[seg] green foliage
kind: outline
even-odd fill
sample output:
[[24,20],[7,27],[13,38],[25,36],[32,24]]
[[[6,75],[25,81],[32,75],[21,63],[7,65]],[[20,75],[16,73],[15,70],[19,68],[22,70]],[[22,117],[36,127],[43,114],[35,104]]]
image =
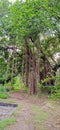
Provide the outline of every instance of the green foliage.
[[6,89],[4,85],[0,84],[0,97],[1,99],[5,99],[8,98],[8,94],[6,93]]
[[4,85],[5,87],[5,89],[8,93],[8,91],[12,90],[13,87],[12,86],[11,82],[9,82]]
[[[4,82],[8,79],[12,79],[11,77],[15,76],[16,75],[20,72],[22,72],[22,61],[23,61],[25,56],[21,56],[24,54],[26,42],[27,41],[29,49],[30,52],[30,49],[34,56],[35,54],[35,59],[38,59],[38,54],[36,57],[37,52],[37,48],[39,48],[39,52],[41,52],[42,49],[42,55],[40,58],[40,62],[42,62],[40,68],[41,73],[44,73],[44,67],[43,63],[44,53],[48,60],[51,58],[56,51],[57,53],[60,48],[60,44],[59,42],[60,36],[59,38],[60,26],[59,16],[60,8],[60,1],[50,0],[26,0],[25,2],[17,0],[14,4],[10,4],[8,0],[0,0],[0,37],[1,35],[0,42],[0,47],[2,46],[6,48],[6,47],[17,46],[20,51],[18,55],[19,55],[19,58],[14,55],[14,65],[12,65],[13,61],[12,55],[9,53],[8,55],[8,51],[1,49],[0,56],[0,81],[4,81]],[[27,88],[26,87],[20,83],[20,79],[17,76],[13,84],[14,87],[14,91],[16,91],[20,90],[21,87],[23,88],[25,92],[27,92]],[[53,87],[51,86],[46,86],[46,89],[52,93],[53,91]],[[51,78],[48,78],[48,77],[42,81],[42,85],[43,84],[51,80]],[[56,79],[55,86],[56,86],[60,85],[59,82],[60,79]],[[11,85],[8,83],[6,86],[6,90],[9,91]],[[52,37],[50,36],[52,31],[55,33],[58,34]],[[40,38],[40,34],[42,34],[44,39],[41,43]],[[24,61],[24,63],[23,72],[25,72],[26,61]],[[38,88],[42,89],[45,86],[39,85],[38,84]],[[43,36],[47,33],[47,37]],[[37,40],[38,38],[40,40]],[[10,56],[10,61],[9,59]],[[43,77],[42,80],[44,77],[43,75]],[[3,52],[1,51],[3,50]],[[9,65],[8,63],[9,61]],[[12,71],[13,69],[13,73]],[[36,42],[37,41],[37,44]],[[31,57],[30,58],[31,60]]]
[[[48,27],[49,25],[51,28],[52,24],[52,20],[50,19],[49,18],[51,14],[52,7],[49,6],[49,2],[45,0],[43,1],[44,0],[39,1],[41,0],[32,0],[28,2],[26,0],[25,4],[24,2],[19,2],[19,1],[15,3],[14,4],[11,8],[11,14],[13,21],[12,26],[13,24],[13,32],[14,30],[17,31],[17,34],[20,35],[20,39],[22,37],[24,37],[22,38],[27,37],[27,38],[32,37],[34,40],[35,38],[38,34],[39,33],[43,31],[47,31],[46,30]],[[55,9],[54,7],[53,9]]]
[[60,90],[60,86],[50,85],[52,86],[47,85],[45,86],[41,84],[38,84],[38,87],[40,91],[45,90],[42,92],[46,92],[51,94],[55,94]]
[[8,98],[8,94],[4,93],[5,92],[0,92],[0,98],[3,99],[7,99]]
[[25,92],[23,93],[28,93],[29,88],[24,85],[23,84],[22,90]]
[[0,92],[4,92],[4,87],[1,83],[0,86]]
[[38,84],[38,88],[41,90],[43,87],[43,85],[39,83]]
[[56,86],[60,87],[60,71],[59,69],[56,73],[55,84]]
[[17,121],[16,120],[15,118],[8,118],[10,119],[6,119],[2,121],[0,121],[0,130],[1,130],[5,129],[8,125],[12,124]]
[[[60,85],[54,86],[56,85],[52,86],[44,86],[41,84],[38,85],[39,91],[45,92],[51,95],[50,96],[50,97],[55,100],[56,99],[60,99]],[[60,82],[59,81],[59,83],[60,83]]]
[[26,94],[28,91],[28,87],[26,87],[23,81],[21,76],[19,75],[13,79],[13,90],[16,91],[23,90]]
[[58,92],[56,91],[60,89],[60,87],[56,86],[46,86],[47,91],[51,93],[52,94]]
[[15,91],[19,91],[21,89],[20,82],[20,77],[18,76],[14,78],[13,81],[13,90]]
[[55,97],[59,99],[60,99],[60,90],[57,90],[55,94]]
[[57,90],[55,93],[51,94],[51,98],[55,100],[58,99],[60,100],[60,90]]
[[42,84],[50,81],[51,80],[55,80],[55,76],[51,76],[53,77],[47,77],[42,80]]
[[0,80],[4,81],[2,80],[4,80],[6,76],[5,77],[5,73],[7,69],[7,65],[4,61],[4,58],[2,56],[0,59]]

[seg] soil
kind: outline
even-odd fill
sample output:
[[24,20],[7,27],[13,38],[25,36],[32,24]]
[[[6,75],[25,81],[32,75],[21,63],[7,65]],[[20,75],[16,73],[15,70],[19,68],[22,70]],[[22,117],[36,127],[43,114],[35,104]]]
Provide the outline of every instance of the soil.
[[6,99],[7,101],[12,100],[14,101],[14,103],[18,104],[19,107],[16,109],[14,115],[17,121],[18,122],[13,123],[15,124],[10,125],[6,128],[3,130],[60,130],[60,103],[56,101],[52,101],[51,99],[47,98],[47,96],[43,95],[41,97],[30,95],[32,96],[22,93],[24,92],[17,92],[13,93],[13,91],[10,95],[9,99]]

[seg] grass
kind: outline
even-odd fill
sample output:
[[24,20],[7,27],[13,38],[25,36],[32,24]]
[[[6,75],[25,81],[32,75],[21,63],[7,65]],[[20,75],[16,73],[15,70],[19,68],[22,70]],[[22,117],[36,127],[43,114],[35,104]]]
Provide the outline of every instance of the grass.
[[15,103],[14,100],[8,100],[5,102],[10,103]]
[[39,106],[36,106],[34,105],[30,108],[35,112],[39,112],[40,110]]
[[41,107],[33,105],[31,108],[32,112],[34,113],[32,119],[32,121],[36,129],[41,130],[45,130],[44,125],[44,123],[48,117],[48,116],[47,112],[44,111],[39,108]]
[[15,117],[18,116],[19,112],[15,111],[11,114]]
[[17,109],[20,110],[24,107],[22,105],[18,105]]
[[48,117],[48,116],[47,112],[44,111],[39,108],[41,107],[34,105],[31,106],[32,114],[32,118],[30,119],[26,119],[25,122],[26,124],[30,124],[32,122],[33,125],[35,129],[40,130],[47,130],[44,128],[44,124]]
[[15,118],[9,118],[7,119],[6,119],[2,121],[0,121],[0,130],[4,130],[4,128],[13,123],[17,121],[16,120]]
[[39,123],[41,123],[45,121],[46,118],[47,120],[47,113],[43,111],[39,111],[41,112],[39,113],[33,117],[34,122]]
[[8,98],[6,99],[0,99],[0,102],[9,103],[13,104],[16,103],[12,100],[9,100]]
[[16,110],[13,112],[13,116],[17,117],[16,116],[19,114],[20,110],[24,107],[22,105],[18,105]]

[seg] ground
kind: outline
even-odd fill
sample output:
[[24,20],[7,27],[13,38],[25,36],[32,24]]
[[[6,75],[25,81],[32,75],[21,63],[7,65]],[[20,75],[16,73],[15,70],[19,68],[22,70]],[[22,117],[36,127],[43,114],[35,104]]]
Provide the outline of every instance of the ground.
[[9,99],[6,99],[6,101],[8,101],[13,102],[18,104],[18,106],[14,112],[13,113],[14,117],[16,118],[16,122],[10,125],[3,130],[60,130],[60,106],[59,102],[55,101],[55,102],[43,95],[40,97],[34,96],[30,96],[21,92],[17,92],[13,93],[13,91],[10,95]]

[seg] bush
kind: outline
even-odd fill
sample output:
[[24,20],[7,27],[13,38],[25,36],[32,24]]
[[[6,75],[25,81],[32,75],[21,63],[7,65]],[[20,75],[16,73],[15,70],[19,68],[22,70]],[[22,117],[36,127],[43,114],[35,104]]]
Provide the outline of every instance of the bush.
[[59,87],[60,87],[60,76],[57,75],[55,81],[55,85]]
[[60,90],[57,91],[53,94],[51,94],[51,98],[54,99],[60,99]]
[[53,93],[58,93],[56,92],[60,90],[60,86],[51,86],[53,85],[49,86],[43,86],[42,84],[38,84],[38,87],[40,91],[47,92],[52,94]]
[[4,92],[4,87],[1,83],[0,86],[0,92]]
[[1,92],[0,95],[1,100],[2,99],[6,99],[8,96],[8,94]]
[[45,86],[46,90],[47,88],[48,93],[52,93],[51,94],[56,92],[57,88],[58,90],[57,86]]
[[13,87],[12,86],[11,82],[8,82],[8,83],[4,85],[5,87],[5,89],[8,93],[8,91],[12,90]]
[[22,80],[21,76],[18,76],[14,78],[13,81],[13,87],[14,91],[16,91],[23,90],[26,94],[28,92],[28,88],[25,86]]
[[21,89],[20,82],[20,78],[18,76],[14,78],[13,81],[13,90],[15,91],[19,91]]
[[28,86],[27,88],[24,84],[22,90],[25,92],[23,93],[28,93]]
[[38,83],[38,89],[41,90],[44,86],[42,84]]
[[57,91],[56,94],[55,94],[58,99],[60,99],[60,91]]

